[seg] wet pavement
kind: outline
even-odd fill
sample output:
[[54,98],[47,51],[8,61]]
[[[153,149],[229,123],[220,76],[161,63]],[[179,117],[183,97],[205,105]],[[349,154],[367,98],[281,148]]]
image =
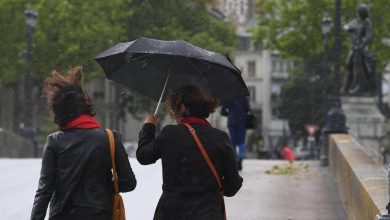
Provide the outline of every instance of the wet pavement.
[[244,184],[242,188],[235,197],[226,199],[227,215],[228,220],[312,220],[343,220],[348,219],[344,211],[335,180],[328,168],[320,167],[318,161],[298,161],[293,163],[294,173],[289,169],[279,169],[280,170],[287,170],[291,174],[267,174],[266,170],[276,173],[275,164],[280,168],[289,166],[288,161],[274,160],[258,160],[248,159],[244,161],[242,175],[244,179]]
[[[244,178],[244,185],[235,197],[226,198],[228,220],[313,220],[317,219],[326,220],[342,220],[347,219],[343,210],[339,197],[336,184],[328,169],[320,167],[318,161],[310,161],[294,162],[293,167],[298,167],[295,174],[287,175],[272,175],[265,172],[276,165],[283,167],[287,165],[287,161],[246,159],[243,164],[244,168],[241,174]],[[41,159],[0,159],[0,220],[18,219],[29,219],[34,196],[37,186],[41,162]],[[146,220],[151,220],[161,192],[161,164],[159,160],[155,165],[141,166],[135,159],[131,158],[130,163],[136,175],[138,184],[136,189],[132,192],[122,194],[126,208],[127,219]]]

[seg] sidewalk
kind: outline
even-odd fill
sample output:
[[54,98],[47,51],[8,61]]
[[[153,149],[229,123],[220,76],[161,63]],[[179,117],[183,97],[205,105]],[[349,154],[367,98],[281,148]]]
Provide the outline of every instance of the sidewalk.
[[328,168],[319,167],[319,161],[300,161],[294,162],[293,166],[296,167],[300,164],[308,169],[300,169],[295,173],[291,175],[284,175],[266,174],[266,170],[270,170],[275,165],[282,167],[289,163],[285,161],[275,160],[249,160],[244,160],[242,175],[244,179],[244,184],[242,188],[235,197],[230,198],[226,198],[227,216],[228,220],[310,220],[343,220],[347,219],[340,200],[336,183]]
[[[308,162],[304,161],[294,163],[294,166],[301,164],[307,165],[308,169],[303,169],[292,175],[272,175],[264,173],[275,165],[282,166],[289,164],[285,161],[267,160],[256,160],[246,159],[244,163],[244,168],[241,174],[244,178],[244,185],[234,198],[226,198],[228,220],[285,220],[289,219],[294,220],[343,220],[347,219],[344,213],[338,194],[337,187],[332,175],[330,175],[328,168],[319,167],[317,161]],[[18,219],[29,219],[35,192],[37,188],[41,159],[0,159],[0,220]],[[131,157],[130,162],[136,175],[138,184],[136,189],[132,192],[122,194],[125,204],[128,219],[143,220],[151,220],[161,192],[162,177],[160,160],[155,165],[141,166],[135,159]]]

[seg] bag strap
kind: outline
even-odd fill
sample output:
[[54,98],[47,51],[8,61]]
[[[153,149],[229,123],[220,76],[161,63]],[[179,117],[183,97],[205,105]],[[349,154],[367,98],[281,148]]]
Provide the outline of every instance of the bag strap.
[[195,140],[199,149],[201,152],[208,165],[214,176],[221,191],[222,193],[223,189],[222,184],[218,173],[217,172],[213,164],[208,156],[207,152],[205,150],[203,145],[200,141],[195,131],[192,126],[186,123],[183,123],[188,129]]
[[215,178],[218,185],[224,211],[224,220],[226,220],[226,213],[224,199],[224,195],[222,183],[220,179],[220,177],[208,155],[203,145],[199,139],[194,129],[190,124],[186,123],[181,123],[186,126],[195,140],[199,149],[207,163],[209,167]]
[[107,134],[109,139],[110,150],[112,165],[112,173],[114,181],[114,191],[116,194],[119,193],[118,178],[116,170],[115,155],[115,142],[114,138],[113,133],[110,129],[106,129]]

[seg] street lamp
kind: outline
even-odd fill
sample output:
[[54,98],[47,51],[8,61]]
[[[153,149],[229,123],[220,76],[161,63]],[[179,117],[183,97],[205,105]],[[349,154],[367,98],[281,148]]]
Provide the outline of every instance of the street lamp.
[[[347,133],[346,121],[346,117],[343,111],[341,106],[340,93],[340,65],[341,43],[341,0],[335,0],[335,44],[334,67],[334,90],[330,108],[326,116],[325,121],[325,125],[323,130],[324,136],[324,142],[323,151],[321,155],[320,162],[321,166],[327,166],[328,164],[329,135],[333,133]],[[328,24],[323,25],[323,31],[328,27],[324,27]],[[325,19],[325,23],[329,23],[329,18],[327,22]]]
[[[328,75],[329,71],[328,64],[328,37],[331,29],[332,23],[332,19],[326,14],[325,14],[322,20],[321,26],[321,30],[323,38],[324,48],[322,75],[324,87],[323,85],[323,94],[322,92],[323,100],[323,109],[324,117],[326,120],[326,115],[328,111],[328,107],[329,103],[328,98]],[[323,142],[322,147],[320,159],[322,165],[323,162],[325,167],[327,165],[328,157],[328,149],[327,151],[328,146],[328,142],[327,138],[323,138]],[[324,136],[326,136],[325,133]]]
[[328,110],[328,75],[329,71],[328,64],[328,37],[331,29],[332,23],[332,19],[326,14],[325,14],[322,20],[321,26],[321,30],[324,42],[324,48],[323,63],[322,74],[324,86],[323,91],[323,102],[324,114],[326,117],[326,114]]
[[32,54],[33,56],[32,47],[32,42],[33,36],[37,21],[38,13],[33,10],[28,8],[24,11],[26,26],[27,24],[27,33],[28,47],[27,54],[28,66],[27,71],[25,75],[24,82],[24,89],[26,104],[24,113],[24,117],[25,126],[24,124],[25,132],[25,136],[30,140],[33,145],[34,149],[34,156],[38,158],[38,153],[37,144],[35,138],[35,130],[33,127],[33,112],[32,89],[32,84],[33,86],[32,79],[33,63]]

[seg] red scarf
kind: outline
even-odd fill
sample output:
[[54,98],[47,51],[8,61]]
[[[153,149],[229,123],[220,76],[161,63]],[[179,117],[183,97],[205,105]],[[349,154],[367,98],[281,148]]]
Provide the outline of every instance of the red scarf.
[[180,122],[184,124],[184,123],[191,124],[198,124],[203,126],[212,127],[210,123],[206,120],[204,119],[191,116],[189,116],[185,118]]
[[91,116],[89,115],[81,115],[69,122],[63,127],[61,129],[62,131],[75,128],[87,129],[96,128],[101,128],[100,124]]

